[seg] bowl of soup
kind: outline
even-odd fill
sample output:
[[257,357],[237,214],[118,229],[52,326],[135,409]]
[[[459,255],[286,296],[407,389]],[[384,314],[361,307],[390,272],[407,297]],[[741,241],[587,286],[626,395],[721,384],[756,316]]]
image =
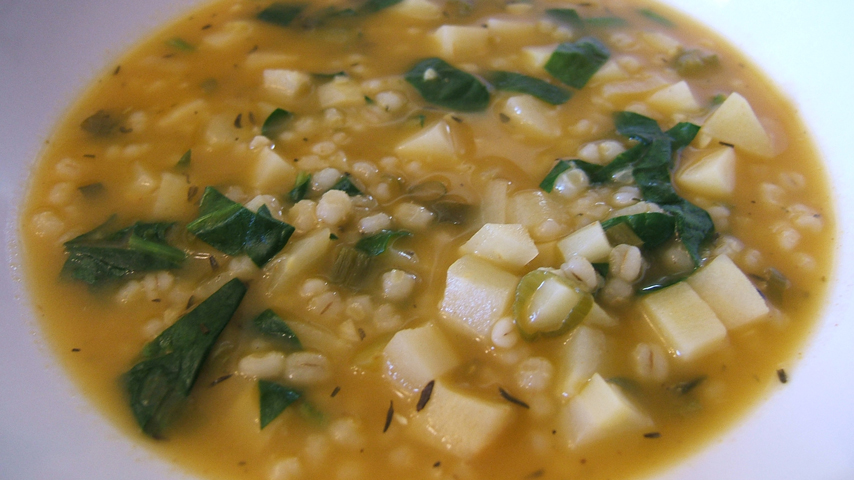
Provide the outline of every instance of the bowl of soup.
[[768,5],[709,2],[455,2],[370,0],[350,3],[237,1],[59,6],[42,2],[9,7],[1,22],[7,82],[3,89],[7,262],[2,357],[9,387],[0,411],[3,465],[14,478],[242,478],[291,479],[343,478],[843,478],[852,472],[850,388],[846,383],[850,246],[844,113],[852,102],[843,85],[850,67],[842,61],[847,6],[797,6],[781,12]]

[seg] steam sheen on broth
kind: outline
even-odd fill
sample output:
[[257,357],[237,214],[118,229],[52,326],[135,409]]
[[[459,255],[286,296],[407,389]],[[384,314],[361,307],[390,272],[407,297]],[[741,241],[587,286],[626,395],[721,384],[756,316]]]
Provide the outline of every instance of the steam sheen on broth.
[[29,281],[47,335],[81,387],[123,428],[176,463],[210,478],[318,479],[323,478],[595,479],[636,477],[668,465],[707,443],[781,382],[813,322],[825,292],[835,225],[821,162],[790,104],[742,56],[701,27],[659,5],[614,0],[579,4],[411,0],[303,5],[231,0],[207,5],[149,39],[112,66],[61,122],[34,171],[20,226]]

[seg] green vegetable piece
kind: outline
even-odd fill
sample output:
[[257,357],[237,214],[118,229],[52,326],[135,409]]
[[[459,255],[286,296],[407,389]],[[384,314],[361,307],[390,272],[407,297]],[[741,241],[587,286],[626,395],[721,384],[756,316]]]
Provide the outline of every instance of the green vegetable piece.
[[410,232],[402,230],[384,230],[376,234],[362,238],[356,243],[354,248],[367,254],[372,257],[378,256],[385,252],[393,241],[399,238],[411,236]]
[[592,295],[584,291],[570,280],[545,269],[538,269],[524,275],[517,286],[513,308],[515,324],[523,339],[533,341],[541,337],[555,337],[563,335],[576,328],[589,313],[593,305]]
[[331,188],[330,190],[340,190],[345,192],[350,196],[357,196],[362,194],[361,190],[354,184],[351,177],[349,173],[345,173]]
[[696,49],[691,49],[680,52],[673,60],[673,66],[680,75],[685,76],[693,76],[700,75],[716,68],[719,66],[719,59],[716,54]]
[[[619,223],[609,227],[605,232],[607,238],[611,245],[617,245],[624,244],[639,247],[643,246],[644,242],[632,229],[627,223]],[[672,236],[672,229],[670,233]]]
[[657,122],[653,119],[633,112],[623,111],[614,114],[614,121],[617,132],[621,135],[647,143],[651,142],[663,134]]
[[542,190],[548,193],[552,192],[556,182],[562,173],[573,168],[573,161],[569,160],[559,160],[542,181],[539,186]]
[[114,216],[102,225],[69,241],[64,244],[69,256],[63,266],[62,274],[92,285],[97,285],[124,278],[141,272],[180,268],[187,255],[181,250],[167,244],[166,235],[173,223],[146,223],[138,222],[131,226],[115,232],[109,232]]
[[290,328],[283,319],[270,309],[266,309],[253,320],[253,324],[259,332],[269,337],[275,338],[285,345],[291,350],[302,350],[302,344],[296,335]]
[[121,122],[121,118],[117,115],[107,110],[101,109],[85,119],[81,123],[81,128],[85,131],[93,135],[101,137],[109,136],[115,131],[120,128]]
[[600,263],[591,263],[595,271],[604,278],[609,274],[610,264],[606,262]]
[[425,100],[436,105],[460,111],[482,111],[489,105],[490,95],[487,87],[473,75],[458,69],[438,58],[429,58],[420,61],[409,71],[404,75],[405,80],[412,85],[422,96]]
[[191,163],[191,150],[189,150],[184,153],[176,163],[175,167],[178,169],[185,169],[189,167]]
[[306,171],[300,171],[297,175],[293,189],[288,193],[288,197],[294,204],[304,199],[310,186],[311,178],[311,174]]
[[78,187],[78,189],[84,197],[91,199],[91,198],[95,198],[103,194],[106,189],[103,183],[97,182]]
[[262,135],[274,141],[280,134],[284,132],[290,119],[293,117],[293,113],[277,107],[266,119],[262,126]]
[[675,28],[676,24],[667,18],[661,15],[650,9],[644,8],[638,10],[638,13],[647,18],[663,26],[670,28]]
[[367,275],[373,262],[373,257],[367,252],[345,245],[340,248],[338,252],[332,268],[331,278],[333,282],[351,288],[358,289],[366,281]]
[[204,362],[220,334],[235,312],[246,291],[245,285],[237,279],[233,279],[168,328],[143,348],[141,361],[135,365],[125,374],[124,379],[132,412],[143,432],[154,438],[160,438],[189,395]]
[[583,88],[594,74],[601,68],[610,56],[609,50],[597,39],[590,37],[585,37],[573,43],[561,43],[550,57],[545,66],[547,72],[562,82],[577,89]]
[[625,19],[617,17],[609,16],[607,17],[597,17],[585,19],[585,25],[590,27],[601,28],[614,28],[623,27],[629,24]]
[[388,8],[397,4],[403,0],[368,0],[358,8],[358,13],[365,14],[375,13],[381,10]]
[[544,12],[547,16],[561,23],[567,24],[574,28],[584,28],[584,21],[580,16],[575,9],[567,8],[554,8],[552,9],[548,9]]
[[301,398],[302,394],[298,391],[274,382],[263,380],[258,381],[259,394],[260,428],[263,429],[276,418],[289,406],[296,401]]
[[707,378],[704,374],[695,378],[685,381],[676,383],[667,387],[667,389],[679,395],[685,395],[691,392],[706,380]]
[[190,52],[195,51],[196,47],[189,43],[183,39],[178,37],[173,38],[169,39],[165,42],[167,46],[186,52]]
[[407,190],[407,194],[417,201],[424,202],[433,202],[443,197],[447,192],[447,187],[443,182],[436,180],[430,180],[418,184],[411,187]]
[[263,205],[256,214],[229,199],[212,187],[207,187],[201,201],[199,217],[187,225],[187,230],[208,244],[229,255],[247,254],[260,268],[285,246],[295,229],[290,225],[273,218],[268,209]]
[[523,93],[531,95],[553,105],[558,105],[567,102],[571,97],[571,92],[540,79],[517,73],[502,71],[494,71],[487,75],[487,79],[496,89]]
[[663,213],[652,212],[632,215],[616,217],[602,222],[602,226],[608,235],[610,231],[622,225],[628,226],[646,248],[653,248],[663,243],[672,237],[674,233],[676,220],[673,216]]
[[776,305],[781,306],[785,297],[785,292],[791,287],[791,283],[785,275],[776,268],[771,267],[766,272],[766,287],[764,293],[769,300]]
[[459,201],[449,200],[441,200],[430,206],[430,210],[436,213],[438,223],[448,223],[454,225],[461,225],[466,224],[471,213],[471,205]]
[[259,20],[276,25],[284,27],[289,25],[302,11],[304,9],[304,5],[300,4],[288,4],[275,2],[257,14],[256,18]]

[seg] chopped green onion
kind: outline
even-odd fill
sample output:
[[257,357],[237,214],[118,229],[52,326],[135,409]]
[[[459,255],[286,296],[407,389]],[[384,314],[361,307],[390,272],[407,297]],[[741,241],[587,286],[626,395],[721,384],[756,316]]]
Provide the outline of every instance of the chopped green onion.
[[525,275],[517,286],[513,308],[515,323],[521,335],[525,340],[532,341],[542,336],[553,337],[562,335],[576,328],[588,314],[593,305],[593,297],[569,279],[545,269],[537,269]]
[[262,135],[274,141],[285,129],[290,119],[294,115],[290,112],[280,108],[276,108],[267,118],[262,126]]

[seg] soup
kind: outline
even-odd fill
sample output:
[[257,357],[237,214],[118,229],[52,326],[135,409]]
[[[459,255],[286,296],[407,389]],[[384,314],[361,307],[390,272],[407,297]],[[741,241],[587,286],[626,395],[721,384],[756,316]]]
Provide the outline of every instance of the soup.
[[33,174],[21,226],[28,276],[47,334],[79,384],[131,435],[196,473],[214,478],[628,478],[650,473],[701,447],[782,381],[821,304],[832,259],[833,215],[820,161],[796,116],[772,85],[720,40],[665,8],[625,2],[557,4],[408,1],[299,5],[232,1],[209,5],[154,36],[110,68],[60,125]]

